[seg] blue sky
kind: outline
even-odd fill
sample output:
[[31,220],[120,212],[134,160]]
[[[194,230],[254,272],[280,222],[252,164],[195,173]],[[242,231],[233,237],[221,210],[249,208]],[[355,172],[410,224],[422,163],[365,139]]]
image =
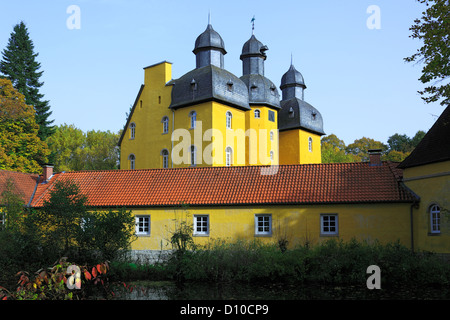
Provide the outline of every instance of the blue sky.
[[[41,91],[50,102],[54,124],[72,124],[83,130],[119,131],[125,124],[127,112],[134,101],[144,76],[144,67],[166,60],[173,63],[173,79],[195,68],[195,57],[192,52],[196,37],[206,29],[209,11],[213,27],[223,38],[227,52],[225,56],[225,69],[239,76],[243,75],[240,57],[243,43],[251,37],[251,19],[255,15],[255,36],[269,48],[265,65],[265,75],[279,86],[283,74],[288,70],[292,53],[294,66],[303,74],[306,83],[305,100],[317,108],[323,116],[325,133],[335,134],[347,144],[365,136],[384,142],[394,133],[413,135],[419,130],[427,131],[444,109],[438,104],[424,104],[417,92],[425,87],[418,80],[423,66],[404,62],[403,58],[413,54],[421,45],[420,41],[409,38],[412,21],[421,16],[424,6],[414,0],[382,1],[378,0],[316,1],[267,1],[230,0],[226,1],[98,0],[27,0],[3,1],[0,13],[0,51],[4,50],[14,25],[22,21],[26,23],[43,71]],[[80,29],[69,29],[66,23],[72,13],[66,10],[72,4],[80,8]],[[373,4],[380,9],[380,29],[369,29],[366,22],[374,13],[366,10]]]

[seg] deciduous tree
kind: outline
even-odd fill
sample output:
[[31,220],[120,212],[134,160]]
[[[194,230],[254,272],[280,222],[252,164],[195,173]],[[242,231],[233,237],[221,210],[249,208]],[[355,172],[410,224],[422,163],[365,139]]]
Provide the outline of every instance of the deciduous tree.
[[26,104],[24,96],[15,89],[10,81],[0,77],[0,169],[24,172],[37,173],[41,172],[41,165],[46,162],[50,152],[46,143],[41,140],[38,136],[39,127],[36,123],[34,110],[32,106]]

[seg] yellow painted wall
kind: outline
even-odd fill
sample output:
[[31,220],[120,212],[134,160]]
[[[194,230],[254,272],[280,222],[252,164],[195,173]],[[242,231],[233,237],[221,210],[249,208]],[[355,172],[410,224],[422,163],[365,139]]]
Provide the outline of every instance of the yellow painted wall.
[[[246,127],[248,131],[247,136],[247,142],[246,165],[279,165],[278,134],[278,111],[269,108],[264,106],[251,106],[251,111],[246,111]],[[275,121],[269,121],[269,111],[274,111]],[[260,118],[255,118],[255,110],[260,110]],[[270,159],[270,152],[273,151],[273,160]],[[271,132],[273,132],[273,139],[271,139]]]
[[[450,165],[450,161],[447,161],[404,169],[404,180],[407,187],[408,187],[420,197],[419,207],[413,210],[414,222],[414,242],[416,251],[429,251],[441,253],[450,253]],[[441,231],[438,235],[430,233],[430,217],[429,208],[435,204],[439,205],[441,209]]]
[[[280,155],[280,164],[308,164],[321,163],[321,141],[320,136],[300,129],[294,129],[290,130],[282,131],[279,133]],[[312,137],[312,151],[309,150],[309,138]]]
[[[134,154],[136,158],[135,169],[154,168],[160,168],[161,164],[161,160],[160,151],[164,148],[171,150],[172,113],[168,107],[171,101],[171,86],[166,86],[166,83],[171,80],[172,64],[167,62],[164,62],[153,66],[145,68],[144,79],[144,88],[137,100],[137,102],[130,120],[130,124],[135,122],[136,128],[136,132],[135,139],[131,139],[129,125],[126,129],[121,146],[121,154],[120,165],[121,169],[130,169],[128,158],[130,154]],[[164,116],[169,116],[169,134],[163,134],[161,121]]]
[[[147,250],[172,249],[170,242],[170,237],[176,229],[176,223],[183,221],[192,225],[194,215],[209,215],[210,227],[210,232],[208,236],[194,236],[194,241],[198,244],[206,244],[210,241],[219,239],[229,241],[258,239],[266,243],[275,243],[281,238],[288,239],[290,248],[296,245],[302,245],[307,242],[313,245],[333,237],[346,241],[354,238],[358,240],[373,241],[377,239],[382,243],[399,241],[409,247],[410,241],[409,204],[373,204],[369,205],[355,204],[343,205],[291,206],[242,207],[178,208],[133,209],[133,214],[138,215],[150,215],[151,229],[149,236],[140,236],[132,245],[133,250]],[[320,234],[320,214],[338,214],[338,236],[325,236]],[[272,236],[255,236],[255,214],[272,214]]]

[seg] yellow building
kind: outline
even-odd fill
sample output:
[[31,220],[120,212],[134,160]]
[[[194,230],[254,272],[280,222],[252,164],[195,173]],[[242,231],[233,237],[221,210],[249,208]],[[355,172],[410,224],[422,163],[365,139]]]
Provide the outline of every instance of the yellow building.
[[[322,118],[319,112],[303,100],[303,91],[306,87],[300,73],[292,66],[283,77],[281,85],[283,96],[281,101],[276,85],[264,75],[264,65],[268,48],[253,36],[243,45],[240,57],[242,61],[242,76],[238,77],[224,69],[224,55],[227,53],[221,36],[208,24],[206,30],[197,37],[193,51],[196,57],[196,68],[177,79],[172,79],[172,63],[165,61],[145,68],[144,84],[140,88],[119,142],[121,152],[120,169],[171,168],[194,166],[233,166],[320,163],[320,136],[324,134]],[[301,88],[301,97],[297,94]]]
[[450,236],[450,222],[449,218],[450,212],[450,107],[447,107],[433,126],[419,144],[407,158],[398,166],[403,169],[403,181],[407,187],[417,194],[420,198],[420,202],[411,208],[413,233],[412,238],[412,245],[416,251],[449,252]]

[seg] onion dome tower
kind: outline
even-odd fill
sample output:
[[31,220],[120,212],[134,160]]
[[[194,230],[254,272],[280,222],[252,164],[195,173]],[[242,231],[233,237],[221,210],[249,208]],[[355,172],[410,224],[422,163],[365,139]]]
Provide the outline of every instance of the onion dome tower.
[[306,87],[304,79],[301,73],[297,71],[291,61],[291,65],[287,72],[282,76],[280,88],[282,91],[281,109],[279,113],[278,123],[279,131],[291,129],[301,129],[320,135],[324,135],[323,126],[323,120],[319,111],[304,100],[304,91]]
[[246,42],[244,43],[240,57],[242,61],[243,71],[243,76],[239,78],[245,83],[248,89],[249,99],[249,104],[264,105],[277,109],[280,109],[279,93],[274,83],[264,76],[264,62],[267,57],[266,52],[269,48],[265,45],[264,45],[252,34],[251,38]]
[[245,110],[249,110],[248,93],[246,85],[236,76],[224,69],[224,56],[226,53],[224,42],[218,32],[215,31],[210,23],[208,23],[206,30],[197,37],[193,51],[196,57],[196,68],[177,79],[173,81],[172,97],[170,108],[175,109],[200,103],[213,100],[238,108]]

